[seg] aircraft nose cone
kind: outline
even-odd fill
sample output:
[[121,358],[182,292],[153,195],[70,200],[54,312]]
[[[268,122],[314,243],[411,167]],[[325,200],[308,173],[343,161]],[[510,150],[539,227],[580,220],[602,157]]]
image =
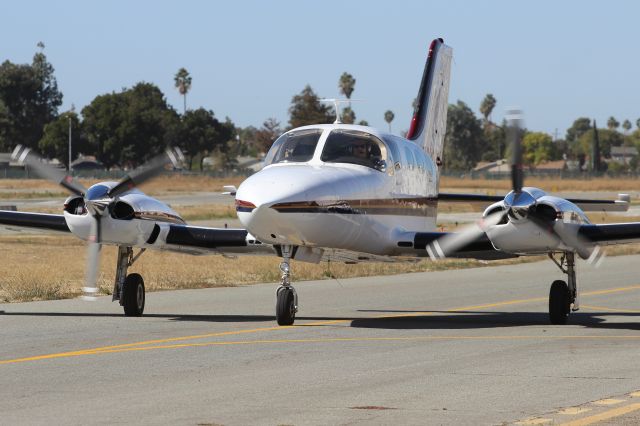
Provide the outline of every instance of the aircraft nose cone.
[[[239,219],[249,232],[265,242],[284,244],[288,242],[298,244],[310,242],[311,228],[325,235],[333,227],[325,221],[340,215],[323,214],[323,206],[332,206],[338,209],[351,209],[351,202],[359,203],[359,200],[377,199],[388,190],[385,174],[373,169],[327,165],[292,165],[270,166],[251,176],[240,185],[236,194],[236,209]],[[325,220],[320,227],[320,219]]]
[[[305,167],[303,171],[295,167],[277,167],[266,169],[256,174],[251,176],[242,183],[238,189],[236,195],[236,205],[241,208],[254,206],[256,208],[265,205],[271,205],[281,200],[292,199],[307,199],[314,184],[310,176],[315,174],[310,171],[311,167]],[[315,182],[316,187],[319,182]]]
[[[327,185],[324,174],[309,166],[288,166],[268,168],[250,177],[241,184],[236,193],[236,211],[242,224],[254,235],[270,235],[274,233],[273,229],[277,228],[276,221],[281,219],[274,217],[275,210],[271,209],[272,205],[290,201],[299,201],[336,198],[332,185]],[[262,228],[269,227],[268,233]]]

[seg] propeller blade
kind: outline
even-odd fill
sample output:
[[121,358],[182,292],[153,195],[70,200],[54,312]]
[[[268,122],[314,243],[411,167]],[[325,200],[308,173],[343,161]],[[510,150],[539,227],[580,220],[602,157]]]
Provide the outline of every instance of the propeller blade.
[[100,215],[93,215],[94,220],[91,225],[88,241],[87,254],[87,260],[85,280],[85,285],[83,288],[83,299],[91,301],[95,300],[98,292],[97,281],[99,269],[100,255],[101,245],[100,240],[101,228]]
[[605,257],[605,254],[602,248],[598,244],[593,244],[578,234],[579,225],[575,224],[566,224],[558,220],[554,226],[553,229],[564,245],[575,250],[577,254],[589,264],[597,268],[601,265]]
[[510,145],[512,150],[511,173],[513,191],[517,193],[521,192],[523,185],[523,155],[521,143],[521,131],[523,127],[522,111],[518,110],[512,110],[507,112],[507,141]]
[[531,212],[528,217],[534,224],[544,231],[554,236],[565,246],[573,250],[583,259],[587,260],[587,263],[595,267],[599,267],[604,259],[605,254],[601,247],[593,244],[578,234],[579,226],[578,224],[565,223],[560,220],[553,222],[538,216],[535,212]]
[[115,186],[108,193],[109,197],[114,198],[126,191],[131,189],[137,186],[161,173],[165,166],[170,163],[177,168],[184,160],[184,156],[178,147],[166,148],[164,153],[155,157],[145,164],[137,168],[126,176]]
[[27,165],[37,173],[41,177],[62,186],[70,192],[76,195],[83,196],[86,192],[86,188],[77,181],[71,176],[61,169],[54,168],[43,162],[41,157],[29,148],[18,144],[10,157],[14,160]]
[[428,245],[426,249],[431,259],[436,260],[448,257],[455,253],[460,249],[482,237],[486,233],[487,229],[497,225],[504,217],[508,213],[505,211],[499,211],[488,216],[463,228],[458,232],[448,234],[434,241]]

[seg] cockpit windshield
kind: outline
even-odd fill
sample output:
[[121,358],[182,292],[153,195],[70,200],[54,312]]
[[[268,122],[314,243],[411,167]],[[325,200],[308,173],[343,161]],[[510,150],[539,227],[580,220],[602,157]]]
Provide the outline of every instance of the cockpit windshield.
[[322,153],[321,160],[329,163],[347,163],[356,164],[372,168],[381,171],[385,171],[386,167],[387,151],[385,146],[378,138],[366,132],[351,130],[333,130],[328,137]]
[[277,163],[300,162],[306,162],[312,159],[317,144],[323,130],[321,129],[308,129],[285,133],[276,140],[265,157],[265,166]]

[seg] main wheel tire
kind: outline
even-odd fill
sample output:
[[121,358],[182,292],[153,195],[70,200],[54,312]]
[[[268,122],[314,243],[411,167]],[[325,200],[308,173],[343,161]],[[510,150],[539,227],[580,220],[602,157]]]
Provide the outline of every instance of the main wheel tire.
[[551,286],[549,296],[549,311],[550,323],[560,325],[566,324],[569,316],[571,300],[570,293],[567,283],[561,280],[555,280]]
[[276,312],[276,318],[278,325],[285,326],[293,324],[295,319],[295,299],[293,290],[284,287],[279,289],[277,293]]
[[122,292],[123,305],[125,316],[140,316],[143,314],[145,303],[145,291],[144,282],[142,276],[136,273],[128,275],[125,280]]

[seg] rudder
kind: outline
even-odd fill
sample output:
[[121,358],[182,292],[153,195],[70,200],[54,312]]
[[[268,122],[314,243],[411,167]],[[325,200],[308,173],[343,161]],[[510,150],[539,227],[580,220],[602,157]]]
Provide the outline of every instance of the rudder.
[[443,161],[443,150],[448,104],[448,95],[451,69],[452,49],[444,43],[443,39],[439,38],[432,41],[430,47],[419,91],[415,108],[407,138],[417,143],[440,169]]

